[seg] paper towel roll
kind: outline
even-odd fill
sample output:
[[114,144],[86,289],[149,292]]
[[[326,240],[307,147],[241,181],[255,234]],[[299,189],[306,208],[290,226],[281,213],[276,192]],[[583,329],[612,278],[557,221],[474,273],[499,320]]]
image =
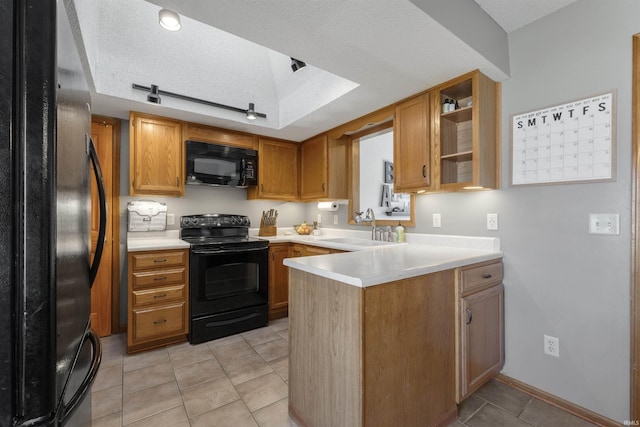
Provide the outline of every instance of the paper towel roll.
[[317,208],[321,211],[337,211],[339,207],[338,203],[335,201],[332,201],[328,202],[318,202]]

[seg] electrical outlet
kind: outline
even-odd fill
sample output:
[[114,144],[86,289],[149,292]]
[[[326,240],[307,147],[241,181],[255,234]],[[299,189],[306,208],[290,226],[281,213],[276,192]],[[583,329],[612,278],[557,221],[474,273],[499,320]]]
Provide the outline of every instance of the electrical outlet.
[[175,214],[168,214],[166,215],[167,225],[175,225]]
[[317,223],[320,224],[322,223],[322,215],[323,214],[319,213],[317,215]]
[[339,218],[338,215],[333,215],[333,223],[334,225],[338,225],[339,224],[338,219]]
[[498,214],[487,214],[487,230],[498,230]]
[[441,226],[441,214],[439,213],[434,213],[432,219],[432,224],[434,228],[440,228]]
[[559,338],[546,335],[544,335],[544,354],[551,355],[549,356],[559,357]]

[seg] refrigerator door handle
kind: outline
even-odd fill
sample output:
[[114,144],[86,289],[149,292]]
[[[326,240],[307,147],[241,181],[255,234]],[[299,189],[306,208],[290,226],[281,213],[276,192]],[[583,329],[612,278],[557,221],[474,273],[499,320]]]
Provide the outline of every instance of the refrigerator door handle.
[[98,188],[100,219],[98,237],[93,261],[90,267],[89,280],[90,288],[92,287],[97,274],[105,243],[105,239],[107,223],[107,203],[103,177],[97,152],[95,146],[91,137],[89,137],[89,155],[92,162]]
[[58,409],[58,420],[60,425],[64,425],[64,421],[70,416],[82,401],[83,397],[87,394],[98,373],[98,369],[101,363],[102,352],[100,340],[94,331],[90,328],[88,328],[85,334],[81,348],[88,339],[91,343],[92,347],[92,359],[90,367],[86,375],[75,394],[74,394],[66,405],[62,405],[65,390],[67,385],[65,385],[60,401],[62,406]]

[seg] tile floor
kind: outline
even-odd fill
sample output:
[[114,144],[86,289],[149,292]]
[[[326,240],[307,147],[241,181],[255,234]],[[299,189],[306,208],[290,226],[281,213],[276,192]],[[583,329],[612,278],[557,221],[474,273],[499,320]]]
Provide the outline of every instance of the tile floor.
[[[294,427],[298,425],[288,417],[288,319],[272,321],[267,327],[193,346],[185,343],[133,355],[126,355],[126,337],[123,333],[102,339],[103,353],[102,365],[92,389],[92,427],[130,426],[135,427],[209,427],[213,426],[252,427]],[[496,381],[491,381],[460,405],[458,420],[449,427],[552,426],[593,426],[588,423],[526,394]]]

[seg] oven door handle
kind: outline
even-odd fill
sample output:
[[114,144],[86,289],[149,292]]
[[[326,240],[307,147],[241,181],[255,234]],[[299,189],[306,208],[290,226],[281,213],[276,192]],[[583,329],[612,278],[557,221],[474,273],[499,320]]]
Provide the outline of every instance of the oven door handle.
[[191,250],[192,254],[197,255],[206,255],[221,254],[242,253],[260,251],[265,251],[269,249],[265,247],[255,248],[240,249],[242,248],[227,249],[223,248],[219,250],[194,249]]

